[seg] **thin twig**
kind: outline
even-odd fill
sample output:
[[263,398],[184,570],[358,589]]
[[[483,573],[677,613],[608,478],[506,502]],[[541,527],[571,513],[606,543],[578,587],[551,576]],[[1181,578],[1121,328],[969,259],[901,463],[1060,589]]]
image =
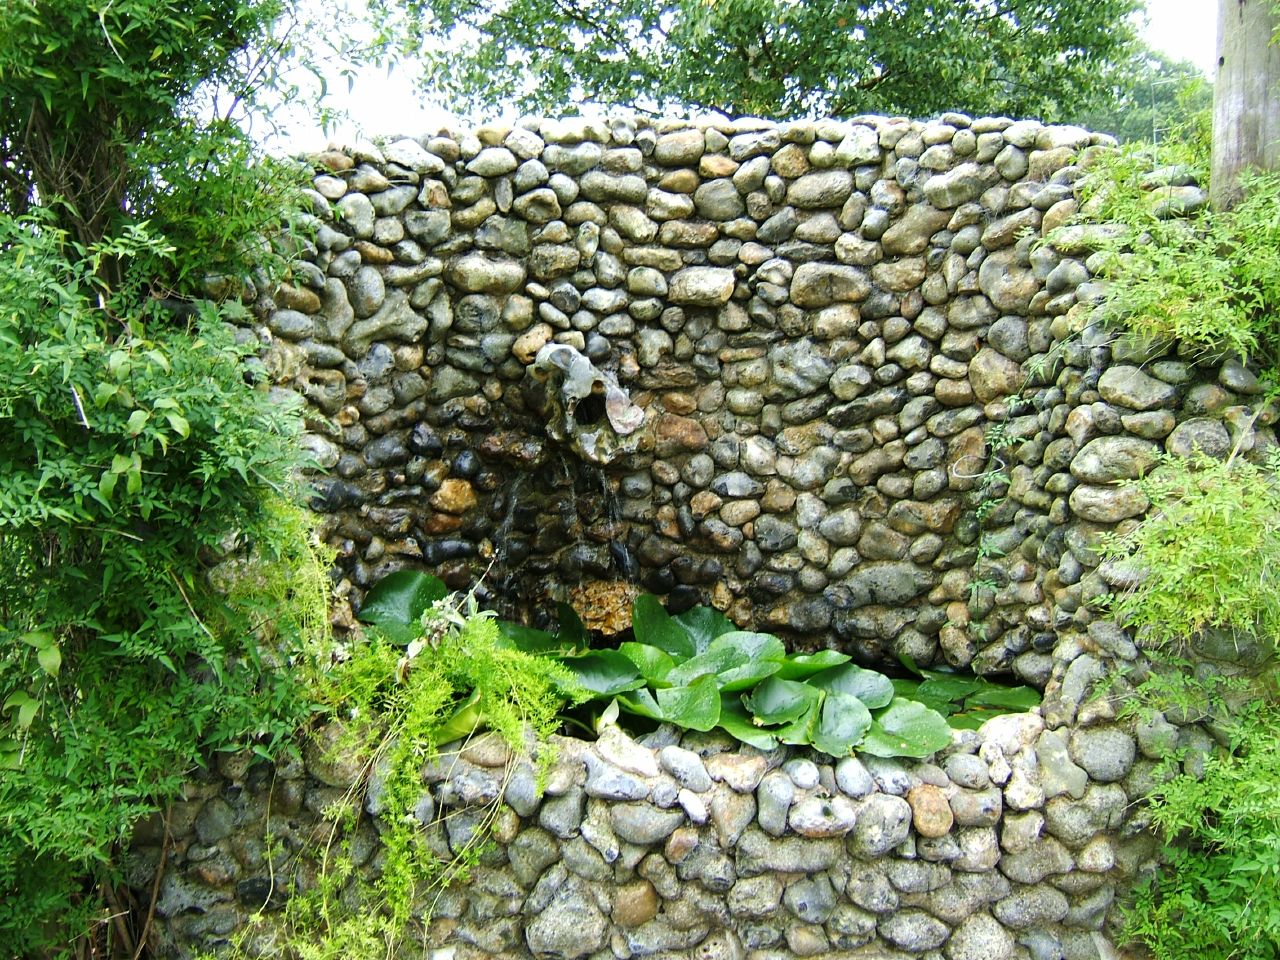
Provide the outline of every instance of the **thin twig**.
[[166,808],[164,822],[164,833],[147,913],[138,938],[137,948],[133,954],[132,960],[139,960],[146,945],[157,907],[159,891],[167,862],[167,853],[171,839],[170,824],[173,803],[171,801]]

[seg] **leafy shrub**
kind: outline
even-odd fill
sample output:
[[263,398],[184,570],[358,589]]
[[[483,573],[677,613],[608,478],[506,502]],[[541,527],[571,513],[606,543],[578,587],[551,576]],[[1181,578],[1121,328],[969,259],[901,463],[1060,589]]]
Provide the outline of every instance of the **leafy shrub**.
[[[235,343],[220,307],[202,302],[191,329],[148,325],[132,290],[107,285],[99,268],[108,259],[128,272],[131,260],[171,257],[169,245],[140,226],[97,246],[76,245],[49,217],[0,218],[0,459],[7,465],[0,486],[0,843],[0,942],[19,954],[52,935],[65,942],[94,905],[84,894],[94,882],[115,883],[115,849],[138,817],[162,807],[209,751],[251,743],[265,752],[286,739],[306,714],[306,700],[290,672],[270,669],[326,635],[324,561],[309,543],[311,520],[296,506],[297,408],[246,383],[241,359],[251,348]],[[216,590],[206,573],[220,561],[223,583]]]
[[1229,211],[1190,210],[1182,219],[1181,198],[1158,182],[1183,174],[1207,184],[1207,153],[1199,141],[1171,145],[1159,157],[1164,172],[1153,176],[1150,148],[1133,148],[1096,158],[1083,186],[1088,220],[1122,227],[1104,248],[1108,284],[1101,311],[1106,319],[1144,338],[1174,341],[1208,353],[1233,352],[1273,365],[1280,359],[1280,205],[1280,174],[1255,174],[1242,179],[1243,199]]
[[[394,953],[418,923],[430,918],[433,895],[449,885],[464,881],[483,850],[487,820],[453,856],[442,856],[428,834],[441,824],[423,821],[423,764],[446,761],[439,748],[472,735],[481,726],[494,730],[517,755],[535,751],[542,770],[555,757],[546,739],[558,726],[558,710],[584,696],[569,671],[551,659],[516,650],[504,640],[492,615],[477,608],[474,596],[447,595],[437,579],[400,573],[385,578],[368,593],[361,615],[376,624],[365,641],[352,645],[349,658],[312,676],[312,694],[324,713],[340,721],[346,730],[331,749],[362,758],[366,775],[339,809],[332,810],[332,834],[298,855],[313,862],[311,886],[291,892],[281,918],[291,954],[307,960],[379,960]],[[375,793],[380,812],[380,869],[371,877],[356,869],[350,849],[350,831],[363,804],[362,790]],[[239,932],[235,956],[258,956],[248,945],[260,926],[277,922],[265,914]]]
[[1166,841],[1164,868],[1138,888],[1134,902],[1125,910],[1126,934],[1144,944],[1155,960],[1183,960],[1192,956],[1221,960],[1276,960],[1280,955],[1280,793],[1275,789],[1280,780],[1280,709],[1273,700],[1242,712],[1232,724],[1230,748],[1205,759],[1203,777],[1179,776],[1156,788],[1148,798],[1153,822]]
[[1203,456],[1190,460],[1168,457],[1148,477],[1135,482],[1150,499],[1153,508],[1129,534],[1106,541],[1109,558],[1130,564],[1140,578],[1136,587],[1115,597],[1110,608],[1123,621],[1145,633],[1155,644],[1182,641],[1209,627],[1255,635],[1269,641],[1280,634],[1280,493],[1275,478],[1280,466],[1280,453],[1275,453],[1264,467],[1237,456],[1220,462]]

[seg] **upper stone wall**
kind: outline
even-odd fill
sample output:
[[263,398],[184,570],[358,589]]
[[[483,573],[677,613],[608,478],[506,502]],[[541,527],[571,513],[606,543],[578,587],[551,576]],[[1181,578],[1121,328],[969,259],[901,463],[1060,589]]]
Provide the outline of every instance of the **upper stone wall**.
[[[1113,589],[1093,549],[1101,534],[1145,512],[1145,498],[1121,482],[1147,469],[1161,452],[1273,442],[1270,412],[1253,422],[1246,407],[1258,385],[1239,362],[1193,364],[1162,347],[1119,342],[1091,320],[1102,289],[1091,254],[1109,228],[1080,225],[1041,239],[1077,214],[1076,186],[1092,154],[1112,141],[1077,128],[949,115],[928,123],[873,117],[812,123],[543,120],[325,153],[315,158],[314,231],[291,283],[257,300],[268,370],[311,402],[308,443],[329,473],[319,481],[326,536],[338,547],[352,597],[391,568],[420,563],[460,588],[484,578],[482,590],[509,606],[573,588],[577,605],[606,623],[625,580],[685,605],[706,599],[740,622],[777,631],[799,645],[839,644],[870,660],[897,654],[1005,673],[1043,686],[1085,651],[1131,656],[1125,636],[1094,626],[1089,602]],[[1196,187],[1172,187],[1181,210],[1204,201]]]

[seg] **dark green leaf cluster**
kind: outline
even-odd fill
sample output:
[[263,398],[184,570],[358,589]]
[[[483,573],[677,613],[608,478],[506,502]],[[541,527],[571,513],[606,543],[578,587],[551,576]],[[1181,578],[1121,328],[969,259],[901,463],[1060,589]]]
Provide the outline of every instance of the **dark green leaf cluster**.
[[[384,860],[381,872],[366,893],[375,904],[389,938],[396,939],[429,889],[450,882],[455,864],[440,863],[428,847],[413,816],[422,798],[422,764],[438,757],[441,746],[470,737],[479,727],[493,730],[519,755],[534,747],[544,771],[554,756],[546,741],[559,725],[558,711],[585,698],[571,672],[553,659],[518,649],[502,635],[494,616],[477,608],[474,598],[448,595],[439,579],[406,570],[383,579],[368,592],[360,617],[375,627],[368,642],[355,646],[349,659],[315,677],[315,697],[356,734],[355,746],[380,770]],[[340,941],[361,924],[336,921]]]
[[[175,244],[197,238],[202,231],[217,231],[219,218],[243,229],[248,218],[267,228],[269,222],[248,201],[246,177],[261,181],[260,170],[247,169],[243,137],[228,120],[235,104],[252,100],[271,75],[270,30],[289,4],[287,0],[114,0],[110,3],[17,0],[5,6],[5,25],[0,40],[0,212],[20,217],[36,204],[52,209],[72,239],[86,246],[121,233],[126,224],[146,217]],[[235,247],[222,244],[204,248],[212,271]],[[152,276],[148,279],[174,287],[182,277]],[[267,216],[278,218],[282,205],[267,207]]]
[[1280,957],[1280,793],[1275,789],[1280,780],[1280,713],[1273,698],[1240,713],[1230,726],[1230,748],[1205,758],[1203,776],[1179,775],[1156,789],[1149,798],[1152,820],[1166,841],[1166,867],[1139,887],[1134,902],[1125,910],[1126,934],[1143,943],[1155,960],[1183,960],[1188,957],[1211,957],[1226,960],[1275,960]]
[[[175,794],[206,751],[254,741],[262,748],[289,735],[306,711],[290,674],[270,671],[325,627],[326,582],[307,539],[311,524],[289,501],[295,490],[298,421],[293,406],[245,383],[244,354],[214,305],[204,302],[190,330],[160,324],[153,332],[123,292],[105,286],[97,268],[103,259],[169,256],[164,242],[139,224],[114,240],[82,248],[39,211],[22,218],[0,217],[0,500],[0,914],[0,944],[19,944],[67,929],[76,874],[106,868],[135,820]],[[224,589],[215,589],[207,573],[221,559]]]
[[1217,461],[1203,456],[1188,460],[1168,457],[1148,477],[1135,482],[1149,498],[1153,508],[1131,532],[1108,539],[1105,549],[1110,560],[1127,563],[1137,573],[1137,586],[1113,598],[1113,613],[1159,645],[1180,643],[1207,629],[1260,637],[1272,644],[1280,632],[1280,491],[1276,484],[1280,455],[1273,455],[1267,465],[1257,465],[1239,456]]
[[950,110],[1059,119],[1112,95],[1111,68],[1129,57],[1134,35],[1131,15],[1141,5],[1135,0],[960,0],[932,3],[825,0],[797,3],[780,0],[624,0],[603,5],[585,0],[521,0],[500,4],[453,0],[378,1],[379,17],[428,63],[426,83],[452,101],[487,108],[510,102],[559,114],[566,104],[587,100],[659,110],[717,109],[732,115],[795,116],[850,116],[862,113],[923,115]]
[[[977,678],[922,671],[923,682],[894,679],[851,663],[848,655],[828,650],[810,654],[788,654],[780,640],[771,634],[739,630],[716,610],[700,606],[671,617],[655,596],[640,595],[632,610],[632,638],[615,649],[587,649],[587,635],[574,611],[561,604],[557,636],[500,620],[497,625],[503,644],[524,653],[557,659],[593,701],[612,701],[629,714],[691,730],[721,729],[739,740],[765,750],[781,743],[811,747],[839,758],[856,750],[884,757],[929,755],[952,742],[947,715],[955,726],[974,727],[1000,712],[1029,709],[1039,703],[1039,695],[1028,687],[1006,688]],[[404,641],[410,634],[415,612],[444,594],[444,586],[436,578],[410,570],[389,575],[370,591],[359,616]],[[473,728],[480,718],[462,704],[451,721],[458,736]]]

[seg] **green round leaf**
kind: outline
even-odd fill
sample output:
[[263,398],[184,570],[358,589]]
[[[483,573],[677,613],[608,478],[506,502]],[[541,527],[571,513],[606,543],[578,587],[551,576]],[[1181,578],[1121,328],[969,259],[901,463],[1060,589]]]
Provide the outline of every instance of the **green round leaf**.
[[563,665],[573,672],[581,685],[595,695],[593,699],[612,697],[644,686],[645,682],[635,664],[618,650],[598,650],[579,655],[561,658]]
[[705,676],[684,687],[675,687],[657,690],[656,698],[665,720],[683,728],[706,732],[715,727],[720,718],[721,697],[713,676]]
[[813,675],[808,682],[821,689],[857,697],[868,709],[877,709],[888,705],[894,699],[894,687],[889,678],[875,671],[864,669],[852,663],[847,663]]
[[848,655],[831,650],[823,650],[812,654],[798,654],[787,656],[779,673],[780,678],[795,680],[803,679],[814,674],[850,661]]
[[824,699],[818,722],[813,732],[813,744],[817,749],[834,757],[849,756],[864,736],[872,723],[872,717],[864,702],[857,697],[839,692],[828,692]]
[[372,586],[366,596],[358,614],[360,620],[382,627],[395,639],[400,639],[408,627],[411,637],[417,635],[417,627],[422,614],[436,601],[448,596],[448,589],[440,578],[412,570],[401,570],[388,575]]
[[51,677],[56,677],[59,672],[62,660],[59,648],[55,644],[38,650],[37,659],[42,670]]
[[623,642],[618,650],[635,665],[647,683],[655,687],[672,685],[666,679],[675,666],[675,661],[670,655],[656,647],[636,642]]
[[696,654],[694,642],[685,628],[670,616],[657,598],[650,594],[642,594],[633,601],[632,628],[636,641],[656,647],[676,658],[677,662],[690,658]]
[[672,618],[687,632],[693,643],[695,652],[700,653],[706,650],[711,643],[722,635],[735,631],[736,627],[728,618],[713,608],[705,606],[695,606]]
[[497,624],[501,644],[526,653],[535,654],[554,654],[567,652],[568,648],[562,645],[559,638],[545,631],[508,621],[498,620]]
[[767,730],[756,725],[737,697],[722,695],[720,716],[717,727],[724,730],[741,742],[765,751],[774,749],[777,745],[777,739]]
[[951,730],[944,716],[921,703],[895,698],[889,706],[878,712],[860,746],[861,751],[880,757],[925,757],[951,744]]
[[790,723],[816,705],[821,695],[819,689],[800,682],[785,680],[772,676],[763,681],[751,694],[743,699],[744,704],[756,720],[764,724]]
[[709,648],[702,653],[676,666],[666,678],[671,686],[684,686],[703,676],[713,676],[744,665],[748,660],[748,654],[725,646],[721,646],[714,649]]

